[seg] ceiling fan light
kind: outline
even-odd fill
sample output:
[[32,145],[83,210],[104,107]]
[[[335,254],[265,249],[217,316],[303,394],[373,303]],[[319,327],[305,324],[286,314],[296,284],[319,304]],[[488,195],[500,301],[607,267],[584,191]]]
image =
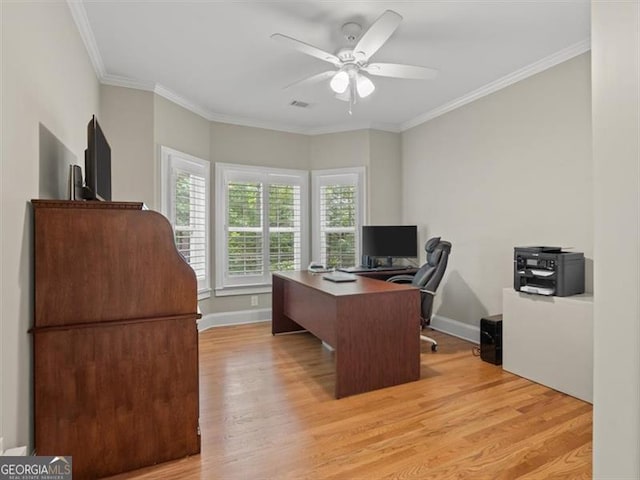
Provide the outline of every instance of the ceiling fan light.
[[367,77],[363,75],[358,75],[357,83],[357,87],[358,95],[362,98],[369,96],[375,90],[375,86],[371,80]]
[[346,91],[349,84],[349,77],[346,71],[341,71],[334,75],[330,83],[331,89],[336,93],[340,94]]

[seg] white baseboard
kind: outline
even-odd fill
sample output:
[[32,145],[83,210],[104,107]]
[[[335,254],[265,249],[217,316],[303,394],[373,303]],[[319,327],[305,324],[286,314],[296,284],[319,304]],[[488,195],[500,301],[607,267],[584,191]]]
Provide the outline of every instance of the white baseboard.
[[459,321],[438,315],[433,315],[431,319],[430,327],[437,331],[439,331],[468,341],[479,345],[480,331],[479,327],[463,323]]
[[0,436],[0,456],[27,456],[27,447],[23,446],[14,448],[10,448],[4,451],[4,439]]
[[[270,321],[271,317],[271,308],[258,309],[228,312],[224,312],[204,315],[198,322],[198,331],[201,332],[213,327],[237,325]],[[480,336],[480,330],[478,326],[469,325],[462,322],[438,315],[433,315],[431,321],[430,327],[438,331],[478,344]]]
[[21,446],[23,447],[11,448],[6,450],[1,453],[1,456],[26,456],[27,454],[27,447],[25,446]]
[[271,308],[266,308],[264,309],[257,309],[209,314],[204,315],[198,322],[198,331],[200,332],[214,327],[236,325],[269,321],[271,318]]

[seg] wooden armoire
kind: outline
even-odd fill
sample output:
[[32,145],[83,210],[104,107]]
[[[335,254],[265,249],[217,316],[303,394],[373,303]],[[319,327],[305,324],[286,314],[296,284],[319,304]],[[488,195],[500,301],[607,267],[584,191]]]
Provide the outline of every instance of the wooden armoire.
[[200,449],[197,310],[197,286],[195,274],[176,249],[172,229],[168,221],[159,213],[142,209],[142,203],[32,200],[35,229],[34,249],[35,301],[33,333],[34,349],[34,407],[35,447],[38,455],[73,456],[73,479],[98,478],[198,453]]

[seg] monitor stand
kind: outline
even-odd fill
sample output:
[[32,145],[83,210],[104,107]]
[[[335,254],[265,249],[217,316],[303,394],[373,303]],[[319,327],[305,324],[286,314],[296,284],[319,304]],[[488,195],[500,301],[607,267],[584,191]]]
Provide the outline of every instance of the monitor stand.
[[389,267],[393,267],[393,257],[387,257],[387,262],[386,266]]

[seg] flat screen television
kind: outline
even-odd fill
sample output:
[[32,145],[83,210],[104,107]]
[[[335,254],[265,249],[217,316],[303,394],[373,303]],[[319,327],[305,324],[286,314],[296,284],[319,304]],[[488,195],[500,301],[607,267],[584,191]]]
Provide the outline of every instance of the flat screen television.
[[88,137],[88,146],[85,152],[85,186],[83,190],[83,198],[87,200],[96,200],[111,201],[111,149],[94,114],[87,127]]
[[372,257],[402,258],[407,257],[418,257],[417,238],[417,225],[403,226],[362,226],[362,255]]

